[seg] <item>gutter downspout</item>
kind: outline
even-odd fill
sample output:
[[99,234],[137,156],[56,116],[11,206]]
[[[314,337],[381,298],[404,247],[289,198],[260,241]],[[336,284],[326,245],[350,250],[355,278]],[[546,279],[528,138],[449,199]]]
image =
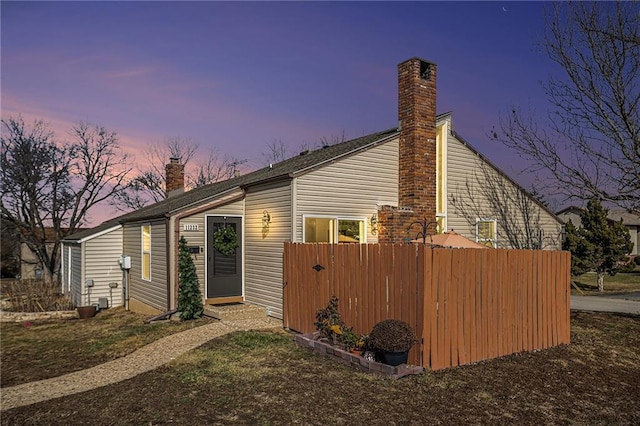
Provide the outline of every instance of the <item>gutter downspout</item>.
[[[171,225],[171,220],[170,215],[165,214],[166,252],[166,259],[169,260],[171,251],[172,244],[171,237],[172,235],[170,227]],[[166,276],[167,284],[167,311],[171,311],[173,309],[171,305],[171,274],[170,261],[167,264],[167,278]]]
[[[166,215],[169,219],[169,233],[170,243],[167,248],[168,252],[168,279],[167,284],[168,290],[168,310],[177,309],[179,282],[179,273],[178,262],[179,256],[177,243],[180,237],[180,220],[188,216],[203,212],[222,205],[244,198],[246,193],[243,189],[239,187],[230,191],[224,196],[213,201],[182,212],[175,215],[168,213]],[[206,235],[205,237],[205,245],[206,243]]]

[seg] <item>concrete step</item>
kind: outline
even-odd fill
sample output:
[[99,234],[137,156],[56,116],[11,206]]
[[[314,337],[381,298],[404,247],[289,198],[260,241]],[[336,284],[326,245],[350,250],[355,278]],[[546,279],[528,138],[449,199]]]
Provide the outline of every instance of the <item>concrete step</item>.
[[205,305],[203,315],[218,319],[222,321],[239,320],[262,319],[266,319],[266,308],[244,303],[235,303],[237,304],[213,305]]

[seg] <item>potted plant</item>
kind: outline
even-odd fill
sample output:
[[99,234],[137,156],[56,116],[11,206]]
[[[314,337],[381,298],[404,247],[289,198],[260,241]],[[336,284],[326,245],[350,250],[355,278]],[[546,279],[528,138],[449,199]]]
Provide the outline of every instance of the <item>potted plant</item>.
[[383,362],[389,365],[396,366],[407,362],[408,356],[408,352],[417,339],[414,331],[409,324],[401,320],[387,319],[376,324],[369,335],[367,345],[371,348],[381,353]]
[[341,344],[345,350],[350,351],[357,351],[361,349],[358,345],[360,338],[357,333],[354,332],[352,328],[343,328],[340,335],[338,339]]
[[97,310],[96,306],[91,304],[91,290],[94,285],[94,280],[88,279],[85,284],[87,291],[87,305],[79,306],[76,308],[80,319],[88,319],[94,317],[96,314]]
[[334,294],[331,298],[327,306],[318,310],[315,315],[316,321],[314,324],[319,334],[319,338],[329,339],[334,344],[338,341],[344,327],[344,324],[338,309],[338,299]]
[[94,305],[88,305],[86,306],[80,306],[76,307],[78,314],[79,318],[82,319],[88,319],[94,317],[96,314],[96,306]]

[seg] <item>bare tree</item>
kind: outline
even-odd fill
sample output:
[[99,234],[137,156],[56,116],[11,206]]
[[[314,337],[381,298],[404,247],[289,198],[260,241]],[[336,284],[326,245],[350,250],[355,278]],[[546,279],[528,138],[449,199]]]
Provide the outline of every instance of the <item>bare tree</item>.
[[12,278],[19,274],[20,242],[20,237],[16,227],[0,212],[0,277],[4,278],[7,277]]
[[548,239],[556,237],[549,235],[545,237],[541,220],[541,207],[530,195],[485,164],[482,164],[467,176],[464,187],[454,188],[449,200],[456,212],[467,220],[469,227],[474,229],[476,218],[496,218],[500,240],[507,243],[502,245],[519,249],[540,249],[550,247],[557,247],[559,241]]
[[321,148],[322,147],[330,146],[336,144],[344,142],[346,140],[344,130],[342,133],[338,135],[334,135],[330,137],[324,136],[319,139],[318,143],[316,143],[316,148],[319,144]]
[[230,157],[224,156],[221,160],[216,151],[212,151],[205,162],[201,162],[196,164],[192,174],[185,176],[187,186],[193,188],[229,179],[239,174],[238,166],[247,162]]
[[552,108],[545,123],[540,121],[530,113],[514,107],[509,115],[501,118],[499,128],[491,135],[532,163],[531,173],[545,172],[539,177],[549,193],[561,194],[567,199],[589,200],[594,197],[630,209],[640,209],[640,4],[636,2],[556,2],[547,9],[547,30],[542,44],[550,59],[561,66],[564,75],[560,78],[550,78],[544,86]]
[[117,196],[121,209],[137,209],[151,203],[159,202],[165,198],[166,178],[165,166],[170,158],[179,158],[186,167],[196,152],[198,147],[189,140],[177,137],[166,137],[162,143],[147,145],[143,155],[146,161],[138,163],[144,166],[139,166],[136,174],[130,181],[127,190],[122,192]]
[[74,232],[85,223],[91,209],[97,205],[112,198],[125,189],[127,176],[131,169],[127,165],[128,157],[120,150],[117,135],[102,127],[81,123],[72,129],[70,141],[57,143],[54,134],[42,121],[35,121],[31,127],[26,126],[22,118],[2,120],[3,133],[1,139],[0,165],[2,169],[0,183],[2,217],[19,231],[20,238],[36,256],[44,267],[44,278],[56,281],[59,273],[60,240]]
[[267,150],[261,154],[266,165],[277,163],[282,161],[288,158],[288,151],[286,146],[282,140],[278,139],[267,143]]
[[166,196],[166,175],[165,166],[170,158],[178,158],[185,167],[185,184],[187,188],[193,188],[227,179],[238,174],[238,167],[242,162],[226,156],[221,159],[215,149],[211,151],[205,161],[193,161],[198,151],[198,146],[189,139],[177,137],[168,137],[161,143],[148,145],[144,154],[146,160],[143,166],[139,167],[136,175],[129,183],[128,189],[118,195],[118,201],[122,209],[138,209],[146,205],[162,201]]

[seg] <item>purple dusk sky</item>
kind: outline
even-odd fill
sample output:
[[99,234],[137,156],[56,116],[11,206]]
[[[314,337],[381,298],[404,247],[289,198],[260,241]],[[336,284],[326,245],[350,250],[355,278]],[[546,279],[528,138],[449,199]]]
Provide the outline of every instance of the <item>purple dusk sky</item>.
[[214,146],[220,153],[247,160],[244,171],[264,166],[263,154],[269,141],[282,140],[293,155],[303,143],[313,145],[321,138],[343,135],[349,139],[397,125],[397,63],[416,56],[438,63],[438,112],[453,111],[454,129],[513,178],[529,187],[527,179],[517,176],[524,163],[495,142],[488,141],[487,133],[513,104],[533,108],[544,117],[547,106],[540,82],[557,69],[537,46],[544,29],[543,4],[538,2],[351,2],[347,3],[114,2],[1,2],[2,119],[21,114],[28,123],[38,117],[50,123],[60,138],[79,120],[103,125],[119,134],[122,144],[134,153],[149,143],[157,143],[169,136],[188,138],[199,145],[204,156]]

